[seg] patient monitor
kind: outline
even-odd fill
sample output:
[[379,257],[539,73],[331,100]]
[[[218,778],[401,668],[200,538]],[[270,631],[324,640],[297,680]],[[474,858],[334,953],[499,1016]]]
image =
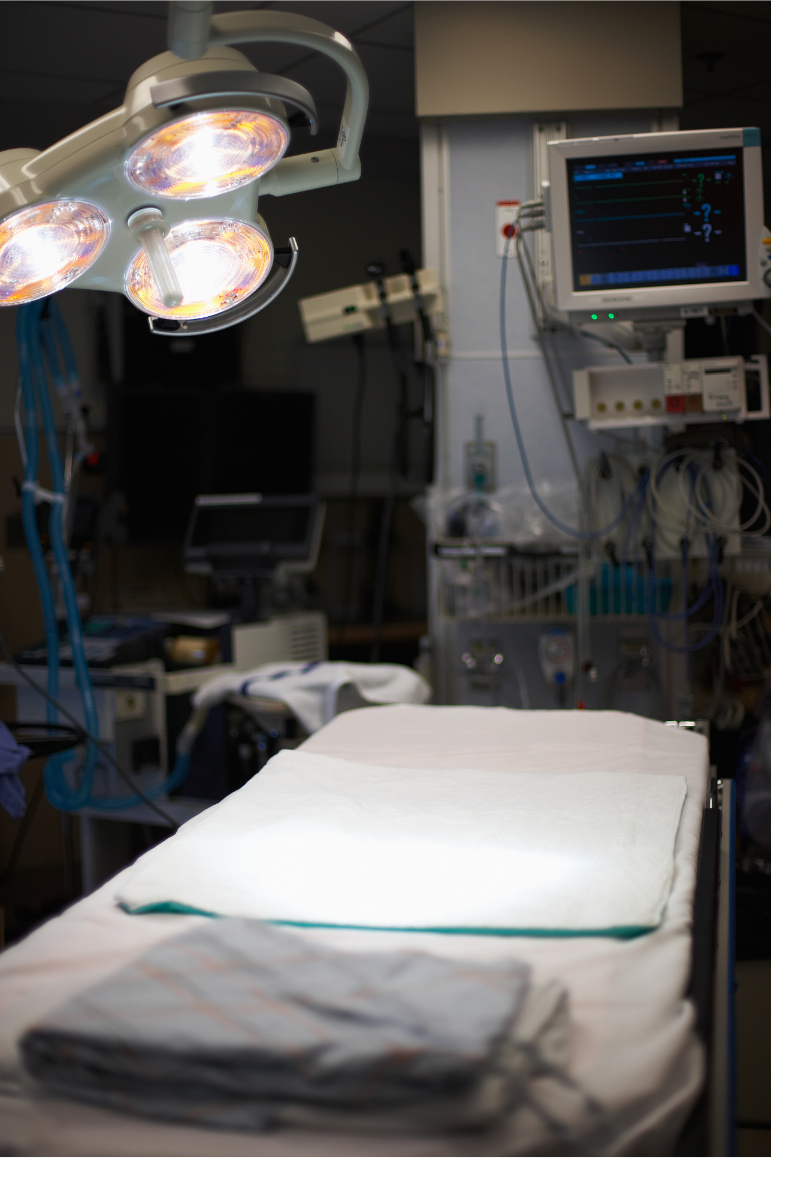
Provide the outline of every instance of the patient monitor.
[[758,128],[668,132],[565,140],[548,143],[550,182],[546,200],[553,239],[556,307],[578,323],[659,316],[668,310],[683,317],[696,315],[697,306],[726,306],[731,312],[769,295],[768,234],[763,225],[762,166]]
[[196,497],[184,546],[184,566],[188,573],[209,575],[222,584],[237,584],[242,592],[242,619],[254,619],[258,608],[256,580],[286,580],[286,576],[311,573],[316,566],[325,518],[325,504],[315,495],[264,496],[259,493],[202,495]]

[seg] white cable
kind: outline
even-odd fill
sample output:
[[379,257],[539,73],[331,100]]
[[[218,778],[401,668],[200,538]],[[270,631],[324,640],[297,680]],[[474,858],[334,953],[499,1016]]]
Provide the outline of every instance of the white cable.
[[[680,473],[680,463],[685,455],[685,451],[679,450],[661,455],[652,466],[647,492],[647,510],[652,520],[659,528],[663,536],[675,536],[679,542],[684,537],[691,538],[695,531],[693,521],[689,520],[689,514],[685,508],[679,514],[664,498],[665,485],[663,481],[667,476],[666,467],[673,463],[677,464],[676,477]],[[679,489],[679,481],[675,486]]]
[[[679,474],[679,489],[688,511],[703,525],[716,532],[723,533],[735,533],[739,531],[739,516],[742,500],[742,480],[734,464],[733,471],[726,467],[715,469],[713,463],[703,464],[687,458]],[[726,506],[724,498],[718,496],[719,513],[715,513],[703,499],[701,485],[704,481],[710,498],[713,494],[714,484],[718,493],[726,488],[733,489]],[[693,491],[697,506],[693,503],[684,486],[690,463],[698,469]]]
[[771,328],[768,322],[757,312],[753,309],[753,315],[758,323],[771,337]]
[[749,629],[743,641],[738,638],[739,632],[747,627],[764,608],[763,598],[758,599],[747,614],[741,619],[737,618],[738,604],[742,594],[741,589],[735,585],[730,588],[729,603],[726,607],[726,618],[723,636],[723,659],[725,670],[729,672],[734,670],[732,651],[734,642],[744,647],[758,669],[754,676],[752,672],[736,672],[751,678],[759,678],[768,668],[768,658],[765,666],[761,657],[762,648],[756,645]]
[[[584,494],[592,528],[601,528],[606,526],[636,487],[637,481],[634,470],[625,459],[613,454],[606,454],[588,462],[584,471]],[[598,494],[598,487],[600,480],[611,486],[616,486],[618,493],[611,510],[604,516],[602,512],[602,502]],[[624,519],[608,539],[616,545],[625,542],[629,520]],[[607,465],[610,474],[607,479],[603,479],[603,471]],[[608,486],[602,490],[608,491]]]
[[742,531],[749,530],[754,523],[760,511],[764,512],[766,523],[764,530],[758,532],[762,534],[766,532],[771,523],[771,512],[766,502],[763,483],[759,475],[745,459],[737,456],[737,466],[746,468],[756,485],[755,490],[744,476],[743,483],[759,501],[759,506],[755,514],[741,527]]
[[567,573],[559,579],[539,589],[531,595],[492,610],[488,615],[492,616],[498,616],[529,607],[548,597],[565,591],[580,579],[581,572],[578,568]]
[[[700,531],[731,536],[751,530],[761,520],[765,521],[760,533],[769,529],[770,516],[761,479],[749,463],[738,455],[719,472],[705,453],[677,450],[660,457],[653,465],[647,496],[648,512],[661,531],[662,538],[680,541],[684,538],[692,539]],[[756,499],[756,511],[745,521],[741,522],[740,513],[744,488]],[[692,470],[696,472],[693,484],[689,476]],[[674,464],[674,473],[667,469]]]
[[531,707],[529,694],[524,675],[521,668],[517,663],[513,663],[513,668],[517,681],[520,694],[521,705],[524,710],[529,710]]
[[740,620],[734,621],[732,629],[732,636],[734,640],[739,631],[747,625],[763,608],[764,602],[760,597],[746,616]]
[[[737,533],[749,531],[764,511],[768,529],[770,515],[765,500],[763,483],[753,468],[743,458],[736,456],[735,462],[738,485],[736,503],[736,517],[725,527],[705,504],[700,493],[699,484],[712,468],[708,465],[701,468],[697,481],[697,497],[703,519],[708,521],[724,532]],[[742,500],[742,485],[748,488],[758,501],[756,511],[745,523],[741,523],[738,516]],[[739,473],[742,467],[746,469],[755,481],[756,487]]]

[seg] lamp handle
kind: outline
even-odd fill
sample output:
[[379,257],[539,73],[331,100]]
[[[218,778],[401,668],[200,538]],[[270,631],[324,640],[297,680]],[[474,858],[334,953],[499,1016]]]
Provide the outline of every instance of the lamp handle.
[[[354,172],[358,167],[358,153],[366,119],[369,95],[369,85],[363,66],[354,48],[344,36],[321,22],[294,14],[275,12],[250,11],[217,14],[212,17],[208,42],[209,46],[259,42],[273,42],[295,44],[328,56],[339,65],[347,79],[346,97],[335,152],[345,172]],[[354,173],[349,178],[359,178]]]
[[287,248],[275,251],[274,266],[265,282],[244,301],[228,310],[204,318],[188,319],[175,319],[150,316],[148,321],[151,332],[159,335],[193,337],[200,334],[215,332],[245,321],[272,302],[288,283],[294,271],[297,262],[298,248],[296,240],[292,237]]

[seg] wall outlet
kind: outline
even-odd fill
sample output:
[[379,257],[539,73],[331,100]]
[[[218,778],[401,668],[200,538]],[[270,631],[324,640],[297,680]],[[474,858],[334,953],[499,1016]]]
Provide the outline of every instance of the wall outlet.
[[[496,256],[502,258],[504,254],[508,233],[517,221],[521,200],[502,200],[495,203]],[[517,253],[516,241],[512,241],[508,251],[509,257],[515,257]]]

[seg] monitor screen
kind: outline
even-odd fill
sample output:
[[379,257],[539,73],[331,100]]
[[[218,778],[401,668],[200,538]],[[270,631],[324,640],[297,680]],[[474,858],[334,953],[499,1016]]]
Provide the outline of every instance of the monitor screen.
[[760,269],[763,223],[763,188],[759,132],[755,129],[679,131],[556,141],[548,144],[550,228],[552,234],[556,308],[565,311],[614,314],[694,305],[744,302],[769,294]]
[[579,292],[637,287],[650,288],[666,284],[747,279],[742,151],[738,146],[725,153],[661,153],[571,160],[568,166],[569,200],[574,291]]
[[238,493],[218,495],[201,495],[196,497],[184,547],[184,566],[191,573],[214,574],[224,577],[268,577],[278,563],[297,565],[317,561],[325,506],[313,495],[280,497]]
[[191,528],[190,545],[193,549],[230,544],[306,547],[310,536],[310,526],[314,516],[314,505],[304,504],[269,505],[222,505],[218,507],[198,507]]

